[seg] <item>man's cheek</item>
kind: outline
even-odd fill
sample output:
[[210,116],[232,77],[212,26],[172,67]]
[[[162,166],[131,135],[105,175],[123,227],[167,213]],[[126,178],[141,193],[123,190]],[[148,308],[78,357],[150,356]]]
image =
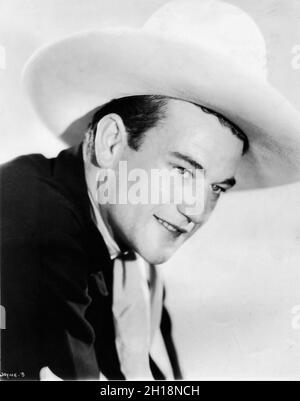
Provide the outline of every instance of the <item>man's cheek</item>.
[[205,208],[205,210],[203,216],[203,223],[207,222],[215,209],[217,205],[219,200],[219,196],[212,195],[207,201]]

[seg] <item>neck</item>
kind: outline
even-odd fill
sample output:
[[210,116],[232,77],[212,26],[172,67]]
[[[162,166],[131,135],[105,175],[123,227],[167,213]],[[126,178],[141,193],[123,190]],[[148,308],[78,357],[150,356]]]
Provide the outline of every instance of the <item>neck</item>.
[[86,143],[83,143],[83,156],[85,173],[85,177],[89,193],[97,207],[106,226],[109,231],[110,235],[114,238],[114,236],[110,225],[108,221],[108,215],[107,210],[104,204],[100,205],[98,201],[97,194],[97,177],[101,168],[96,166],[92,163],[90,159],[87,155],[87,147]]
[[91,158],[88,155],[87,149],[87,145],[83,142],[83,156],[85,173],[85,177],[87,185],[88,190],[91,198],[92,198],[94,204],[99,212],[108,232],[122,252],[128,251],[128,246],[122,239],[122,238],[115,233],[112,228],[112,224],[110,224],[108,210],[108,204],[100,204],[98,200],[97,191],[99,190],[97,180],[98,175],[102,168],[96,166],[91,162]]

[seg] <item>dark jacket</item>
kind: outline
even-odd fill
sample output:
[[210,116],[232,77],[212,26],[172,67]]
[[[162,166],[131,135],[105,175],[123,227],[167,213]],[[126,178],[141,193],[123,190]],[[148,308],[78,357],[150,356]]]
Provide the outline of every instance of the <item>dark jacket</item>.
[[[15,373],[23,379],[38,379],[40,368],[47,366],[58,376],[65,379],[98,379],[100,370],[108,379],[123,379],[115,345],[115,337],[112,310],[112,281],[113,265],[102,237],[91,219],[89,201],[84,174],[81,146],[61,152],[57,158],[47,159],[41,155],[23,156],[2,166],[0,170],[1,218],[1,304],[6,310],[6,329],[1,331],[1,371],[7,373]],[[171,322],[168,314],[164,306],[161,328],[176,379],[181,377],[174,345],[171,336]],[[150,357],[150,365],[155,378],[164,379],[162,374]]]

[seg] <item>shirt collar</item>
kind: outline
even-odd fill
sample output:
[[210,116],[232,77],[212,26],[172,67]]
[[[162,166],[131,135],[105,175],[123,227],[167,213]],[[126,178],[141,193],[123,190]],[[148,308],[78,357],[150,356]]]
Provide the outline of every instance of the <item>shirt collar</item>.
[[118,245],[110,233],[108,228],[105,223],[102,216],[101,217],[100,209],[90,190],[88,188],[88,193],[91,203],[91,209],[92,217],[98,229],[103,237],[105,243],[108,249],[110,256],[111,260],[113,260],[118,257],[121,253],[121,251]]

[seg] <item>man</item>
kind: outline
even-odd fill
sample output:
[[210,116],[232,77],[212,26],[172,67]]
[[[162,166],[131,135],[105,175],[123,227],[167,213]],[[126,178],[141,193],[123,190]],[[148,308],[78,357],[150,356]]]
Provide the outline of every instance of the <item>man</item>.
[[[25,378],[43,378],[48,375],[64,379],[95,379],[102,375],[109,379],[182,377],[171,333],[170,317],[163,304],[164,288],[156,265],[166,262],[181,245],[207,221],[221,195],[235,186],[248,189],[283,184],[300,179],[299,114],[266,82],[261,35],[249,17],[232,6],[213,1],[176,1],[165,6],[150,19],[142,30],[124,30],[91,32],[74,36],[41,50],[28,64],[24,78],[31,99],[41,118],[67,141],[80,143],[85,135],[83,144],[62,152],[57,158],[49,160],[40,155],[25,156],[3,166],[1,171],[2,193],[2,222],[1,303],[7,310],[7,327],[2,336],[2,371],[24,372]],[[181,202],[134,204],[130,202],[104,202],[103,186],[108,182],[109,171],[114,173],[116,186],[107,186],[117,200],[130,193],[133,184],[122,179],[119,167],[124,162],[129,174],[139,169],[149,178],[153,170],[172,172],[187,191],[201,183],[203,202],[193,209],[184,197]],[[171,187],[157,189],[171,192]],[[232,25],[232,17],[240,23]]]

